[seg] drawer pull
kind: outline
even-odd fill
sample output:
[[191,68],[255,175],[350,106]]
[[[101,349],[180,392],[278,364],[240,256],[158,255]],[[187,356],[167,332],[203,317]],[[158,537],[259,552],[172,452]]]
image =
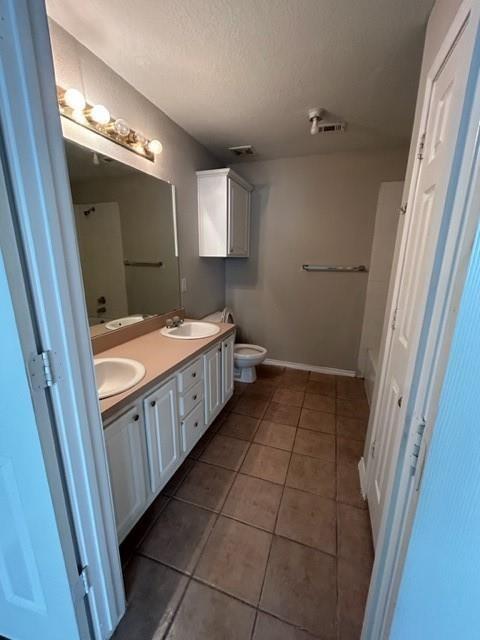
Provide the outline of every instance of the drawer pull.
[[198,396],[197,395],[196,393],[193,397],[193,400],[196,401]]
[[134,422],[135,421],[138,421],[139,419],[139,414],[135,414],[133,417]]
[[198,428],[199,423],[197,420],[194,424],[195,429],[197,426]]
[[156,401],[154,400],[153,399],[150,403],[150,404],[153,408],[156,404]]

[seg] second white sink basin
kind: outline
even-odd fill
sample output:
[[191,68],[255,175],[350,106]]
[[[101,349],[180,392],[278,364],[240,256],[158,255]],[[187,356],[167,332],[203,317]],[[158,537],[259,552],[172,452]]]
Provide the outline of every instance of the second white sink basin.
[[145,316],[137,314],[138,315],[133,315],[116,319],[105,323],[106,329],[113,330],[139,322],[143,321]]
[[124,358],[95,358],[94,362],[96,382],[99,399],[107,398],[122,392],[134,386],[144,378],[146,372],[144,367],[141,363],[135,360]]
[[162,335],[172,338],[179,339],[198,339],[213,336],[220,332],[220,327],[213,323],[197,321],[186,321],[177,327],[168,328],[164,327],[160,330]]

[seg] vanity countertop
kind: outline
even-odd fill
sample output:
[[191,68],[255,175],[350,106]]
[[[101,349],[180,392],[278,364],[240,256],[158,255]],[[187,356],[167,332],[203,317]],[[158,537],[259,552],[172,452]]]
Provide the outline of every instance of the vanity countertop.
[[180,368],[188,361],[205,351],[212,344],[232,333],[236,329],[234,324],[218,323],[220,327],[220,332],[211,337],[189,340],[173,339],[162,335],[158,329],[109,349],[95,355],[96,358],[115,357],[131,358],[140,362],[145,366],[146,373],[143,379],[135,386],[122,393],[100,400],[100,407],[103,420],[109,418],[137,397]]

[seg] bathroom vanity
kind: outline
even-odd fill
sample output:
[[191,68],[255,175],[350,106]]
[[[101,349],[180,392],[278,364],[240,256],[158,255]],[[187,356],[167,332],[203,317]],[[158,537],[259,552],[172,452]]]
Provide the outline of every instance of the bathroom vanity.
[[146,510],[212,423],[233,394],[233,357],[235,326],[230,324],[221,324],[219,333],[208,338],[192,340],[177,340],[164,336],[156,330],[97,355],[101,357],[128,357],[143,363],[147,371],[143,380],[130,390],[100,401],[118,537],[120,543]]

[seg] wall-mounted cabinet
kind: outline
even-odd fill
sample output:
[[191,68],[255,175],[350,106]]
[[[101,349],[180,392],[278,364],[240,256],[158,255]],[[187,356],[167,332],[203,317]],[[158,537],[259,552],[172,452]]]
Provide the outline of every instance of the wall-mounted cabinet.
[[233,357],[234,335],[230,335],[213,344],[209,350],[187,363],[176,373],[133,402],[130,408],[113,418],[106,424],[104,432],[119,542],[121,542],[175,472],[233,394]]
[[253,187],[231,169],[219,169],[215,170],[197,172],[198,193],[199,253],[200,257],[249,257],[251,193]]

